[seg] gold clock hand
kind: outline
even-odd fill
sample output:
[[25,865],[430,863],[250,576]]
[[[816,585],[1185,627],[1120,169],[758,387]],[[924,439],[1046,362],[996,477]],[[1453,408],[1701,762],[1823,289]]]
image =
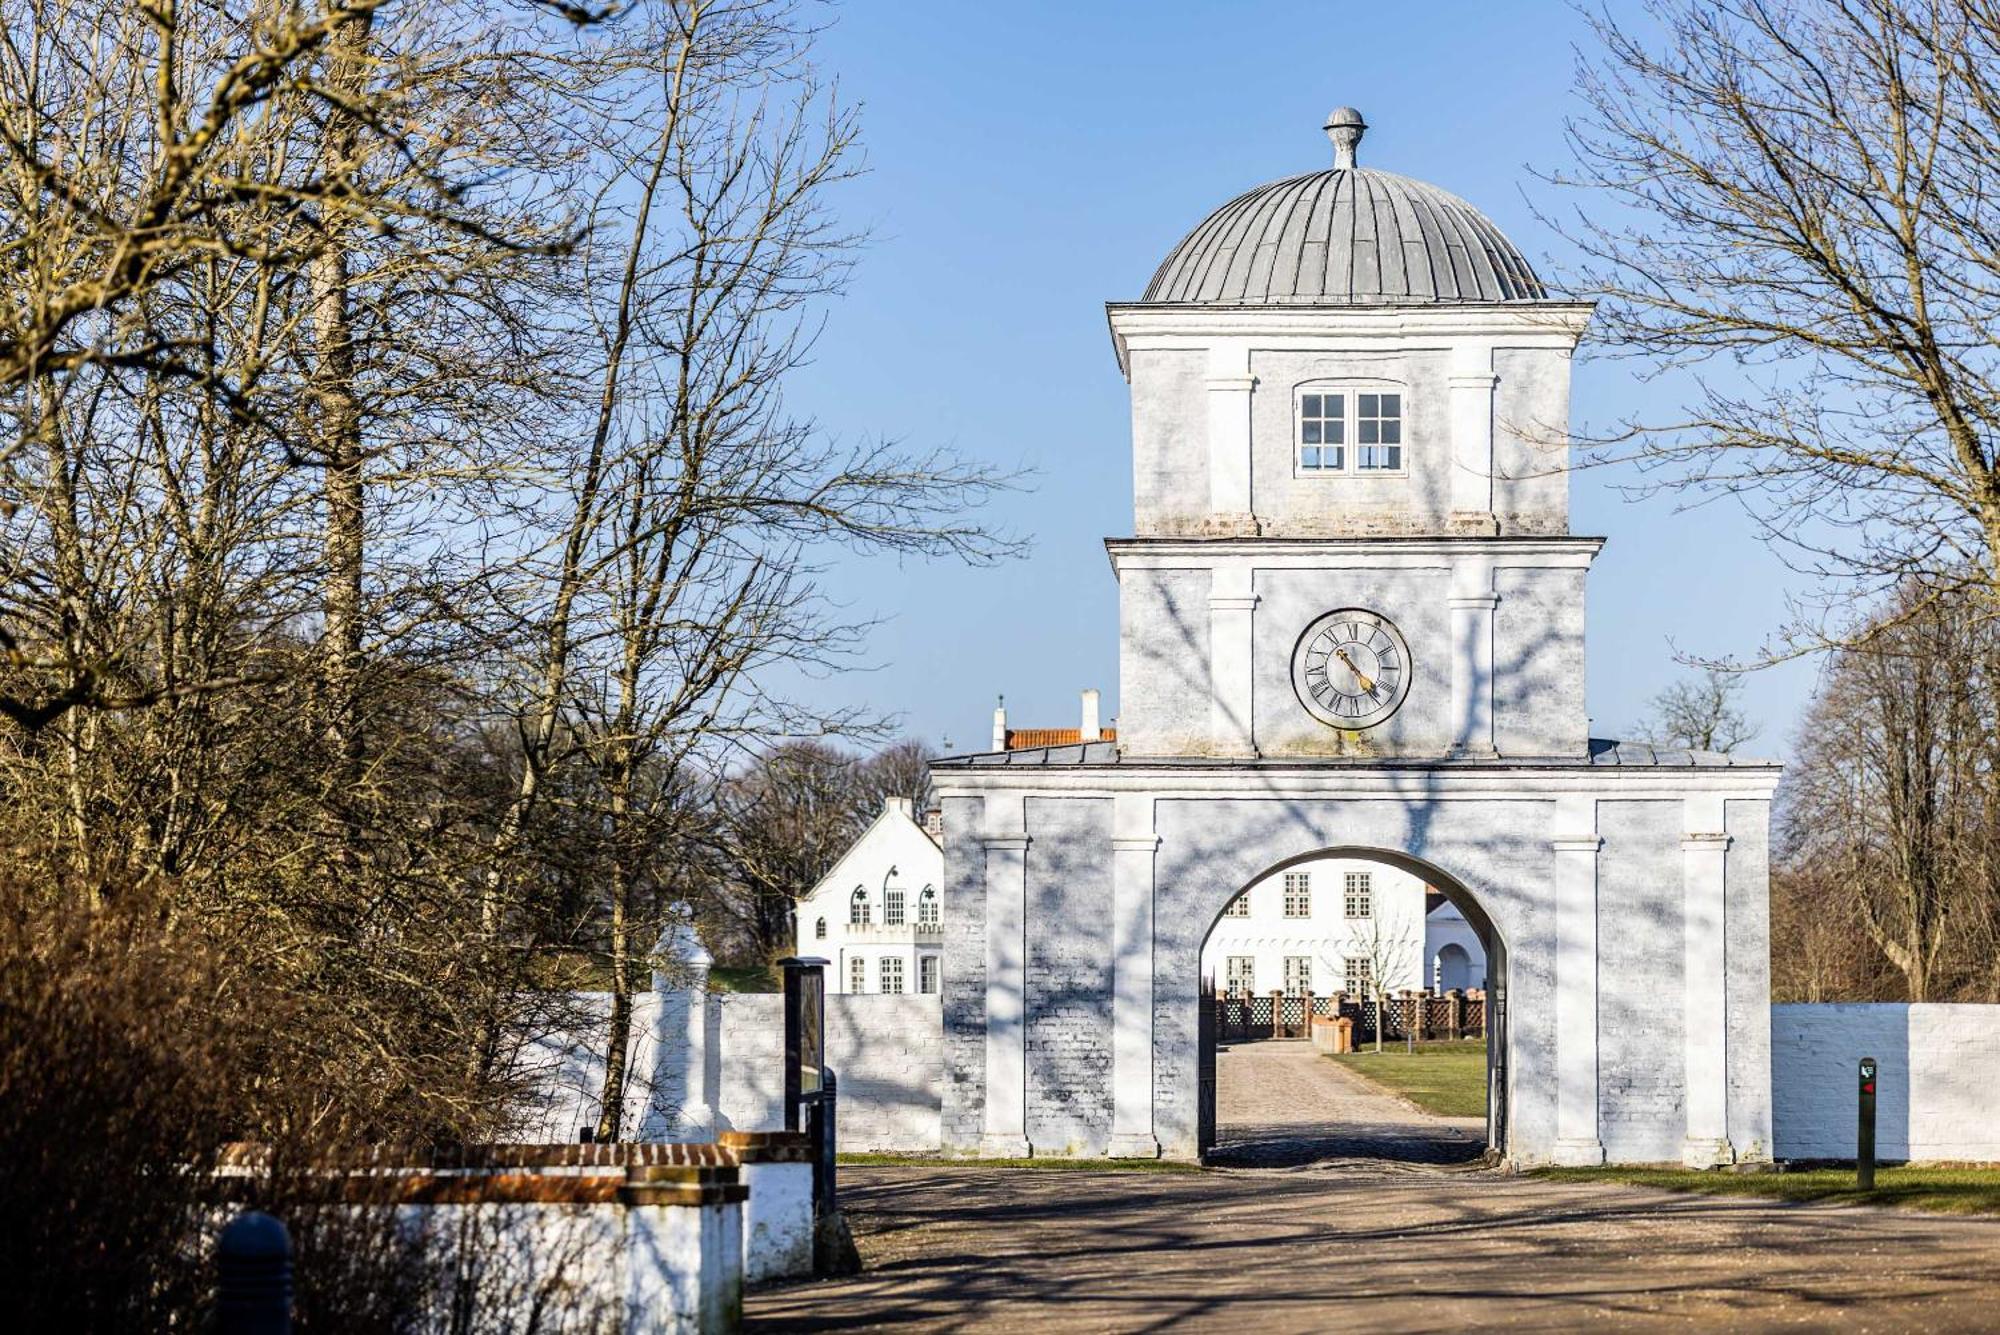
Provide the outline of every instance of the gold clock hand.
[[1375,682],[1359,669],[1344,649],[1336,648],[1335,653],[1354,675],[1357,681],[1362,687],[1364,691],[1372,695],[1375,689]]

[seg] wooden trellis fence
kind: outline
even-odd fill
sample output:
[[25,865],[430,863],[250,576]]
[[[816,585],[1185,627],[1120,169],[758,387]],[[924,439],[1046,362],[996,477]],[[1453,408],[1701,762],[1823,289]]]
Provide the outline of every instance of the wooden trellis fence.
[[[1214,1040],[1222,1045],[1268,1040],[1307,1039],[1312,1016],[1344,1017],[1353,1021],[1355,1044],[1375,1041],[1377,1007],[1373,998],[1347,994],[1318,995],[1275,991],[1267,994],[1244,993],[1203,996],[1201,1004],[1211,1009]],[[1386,998],[1381,1010],[1384,1041],[1473,1038],[1485,1035],[1486,1001],[1484,992],[1453,990],[1442,994],[1405,992]]]

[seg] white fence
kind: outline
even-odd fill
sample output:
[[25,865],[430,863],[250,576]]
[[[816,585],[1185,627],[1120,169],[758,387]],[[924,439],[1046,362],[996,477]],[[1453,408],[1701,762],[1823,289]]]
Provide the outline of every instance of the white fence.
[[1772,1007],[1772,1083],[1774,1152],[1780,1159],[1851,1159],[1856,1152],[1857,1064],[1863,1056],[1878,1060],[1877,1153],[1885,1161],[2000,1162],[2000,1005],[1870,1003],[1866,1004],[1780,1004]]

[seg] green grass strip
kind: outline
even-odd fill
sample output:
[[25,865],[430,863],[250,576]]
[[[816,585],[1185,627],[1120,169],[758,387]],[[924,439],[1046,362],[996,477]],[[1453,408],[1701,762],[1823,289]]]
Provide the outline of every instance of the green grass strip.
[[1875,1190],[1866,1193],[1856,1188],[1853,1168],[1843,1167],[1755,1173],[1654,1168],[1552,1168],[1533,1170],[1532,1176],[1550,1181],[1605,1182],[1722,1196],[1750,1196],[1794,1202],[1872,1205],[1950,1214],[2000,1214],[2000,1167],[1958,1166],[1878,1167]]
[[1387,1043],[1379,1054],[1371,1049],[1329,1058],[1437,1116],[1478,1117],[1486,1114],[1486,1051],[1483,1039],[1418,1043],[1413,1054],[1400,1043]]

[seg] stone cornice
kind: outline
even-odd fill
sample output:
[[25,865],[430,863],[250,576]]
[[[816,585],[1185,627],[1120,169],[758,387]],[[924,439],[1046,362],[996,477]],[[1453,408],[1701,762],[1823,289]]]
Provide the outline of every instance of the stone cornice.
[[1402,305],[1292,306],[1107,302],[1107,320],[1121,371],[1129,375],[1129,353],[1134,346],[1205,346],[1223,339],[1252,338],[1262,347],[1302,346],[1312,350],[1339,351],[1351,340],[1354,350],[1380,353],[1388,342],[1399,339],[1406,348],[1427,339],[1449,340],[1479,338],[1511,346],[1543,346],[1566,350],[1574,348],[1595,309],[1593,303],[1557,301],[1481,303],[1442,303]]
[[1585,794],[1602,799],[1673,799],[1696,795],[1769,801],[1782,769],[1777,765],[1702,767],[1597,766],[1582,762],[1438,761],[1376,767],[1219,759],[1210,766],[1151,764],[1129,758],[1116,764],[937,768],[931,772],[939,796],[977,796],[996,789],[1041,795],[1104,796],[1137,791],[1161,800],[1386,800],[1406,802],[1519,800],[1532,801]]
[[1210,565],[1221,560],[1251,559],[1262,565],[1323,567],[1346,556],[1366,566],[1448,567],[1455,559],[1487,557],[1496,565],[1523,564],[1588,568],[1607,540],[1598,536],[1567,536],[1399,535],[1374,537],[1291,538],[1285,537],[1150,537],[1106,538],[1104,544],[1113,569],[1179,568]]

